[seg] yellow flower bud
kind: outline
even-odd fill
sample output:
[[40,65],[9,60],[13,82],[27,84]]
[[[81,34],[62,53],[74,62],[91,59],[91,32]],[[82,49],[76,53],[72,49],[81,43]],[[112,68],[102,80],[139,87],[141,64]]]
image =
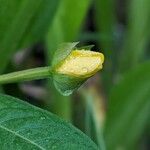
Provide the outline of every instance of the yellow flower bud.
[[102,65],[104,61],[104,55],[102,53],[86,50],[75,50],[70,53],[70,54],[59,66],[56,70],[57,73],[63,74],[76,77],[85,77],[83,78],[89,77],[93,75],[98,71],[101,69],[102,69]]

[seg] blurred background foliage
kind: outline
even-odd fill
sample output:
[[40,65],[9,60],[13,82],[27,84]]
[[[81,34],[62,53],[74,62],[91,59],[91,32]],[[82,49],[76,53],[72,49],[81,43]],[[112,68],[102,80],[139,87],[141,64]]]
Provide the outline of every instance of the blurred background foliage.
[[55,89],[51,83],[51,78],[48,82],[45,80],[35,81],[17,84],[11,84],[1,87],[1,92],[15,96],[26,100],[35,105],[48,110],[56,114],[75,125],[93,139],[99,145],[100,149],[119,150],[132,150],[136,149],[148,150],[150,147],[149,143],[150,133],[150,59],[150,33],[149,29],[150,25],[150,0],[118,0],[116,1],[110,0],[33,0],[0,0],[0,74],[4,73],[19,70],[41,66],[50,65],[54,53],[60,43],[67,42],[80,41],[81,45],[95,44],[94,50],[103,52],[105,56],[105,60],[104,69],[93,77],[87,83],[71,96],[67,97],[61,96]]

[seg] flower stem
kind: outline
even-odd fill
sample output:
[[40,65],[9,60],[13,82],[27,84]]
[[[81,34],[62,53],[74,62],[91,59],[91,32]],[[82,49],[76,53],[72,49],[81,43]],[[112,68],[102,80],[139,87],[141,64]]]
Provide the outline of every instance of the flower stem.
[[35,80],[40,79],[47,78],[51,77],[51,67],[38,67],[40,68],[29,69],[21,71],[19,71],[15,72],[2,75],[0,75],[0,84],[15,83],[15,82],[26,81]]

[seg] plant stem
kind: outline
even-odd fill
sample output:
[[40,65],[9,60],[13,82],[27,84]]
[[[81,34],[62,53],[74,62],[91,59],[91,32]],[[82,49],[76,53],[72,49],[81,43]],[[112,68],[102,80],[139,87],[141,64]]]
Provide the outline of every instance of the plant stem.
[[[103,132],[103,122],[102,118],[104,114],[103,113],[100,109],[101,108],[100,106],[98,107],[99,104],[101,99],[97,99],[97,96],[95,92],[95,88],[94,90],[91,86],[91,89],[81,90],[80,91],[81,96],[82,96],[85,101],[86,108],[87,114],[86,119],[87,119],[85,123],[87,124],[84,126],[88,128],[86,128],[87,136],[88,134],[91,138],[92,136],[92,132],[94,131],[95,133],[95,142],[96,140],[99,147],[99,150],[106,150],[105,139],[104,141]],[[91,121],[93,121],[93,125],[92,127]],[[93,129],[94,126],[94,130]]]
[[105,63],[105,69],[103,70],[102,79],[103,77],[104,88],[107,96],[110,91],[113,83],[113,77],[114,71],[116,71],[114,66],[116,66],[116,49],[115,40],[114,31],[116,23],[115,9],[114,4],[112,0],[96,0],[95,3],[95,15],[96,27],[99,34],[99,44],[103,51],[107,60]]
[[20,71],[15,72],[2,75],[0,75],[0,84],[15,83],[15,82],[26,81],[41,79],[45,78],[49,78],[51,75],[51,67],[41,67],[37,68],[31,69]]

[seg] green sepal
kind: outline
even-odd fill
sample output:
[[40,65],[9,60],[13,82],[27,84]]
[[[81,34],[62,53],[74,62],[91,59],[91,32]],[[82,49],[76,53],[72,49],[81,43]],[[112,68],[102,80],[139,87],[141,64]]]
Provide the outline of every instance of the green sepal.
[[86,46],[78,47],[75,49],[82,50],[84,49],[85,50],[90,50],[96,45],[88,45]]
[[66,75],[60,74],[55,74],[53,77],[53,81],[56,88],[61,94],[65,96],[69,96],[71,94],[81,86],[86,80],[85,78],[79,78]]
[[62,43],[55,52],[55,53],[52,60],[52,67],[54,68],[62,62],[72,51],[73,49],[74,51],[74,47],[80,42],[73,42],[71,43]]

